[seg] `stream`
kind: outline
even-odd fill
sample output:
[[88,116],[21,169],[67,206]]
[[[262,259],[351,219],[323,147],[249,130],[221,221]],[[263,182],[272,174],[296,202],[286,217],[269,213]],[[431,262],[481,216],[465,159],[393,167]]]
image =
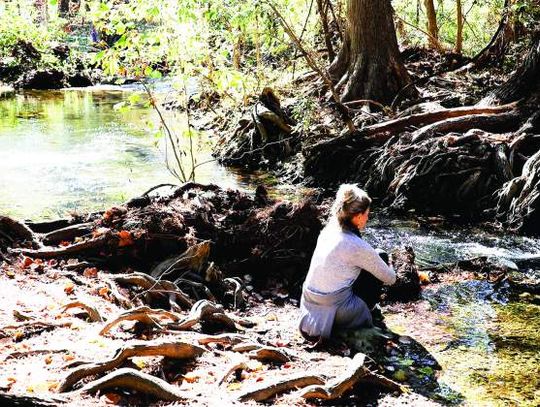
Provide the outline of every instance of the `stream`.
[[[159,183],[177,183],[164,166],[164,140],[155,136],[158,117],[152,109],[139,106],[126,110],[114,108],[121,102],[125,101],[135,89],[127,87],[94,87],[53,91],[28,91],[0,99],[0,213],[24,219],[54,219],[70,213],[100,210],[125,201]],[[462,403],[477,406],[540,406],[540,307],[529,301],[511,301],[507,298],[493,296],[489,284],[474,281],[455,284],[441,293],[426,287],[423,294],[426,314],[388,315],[388,326],[397,332],[409,335],[425,346],[442,367],[440,398],[445,404]],[[373,245],[387,249],[404,245],[413,246],[419,263],[448,262],[476,256],[488,256],[509,266],[517,259],[540,253],[540,239],[487,233],[477,226],[457,227],[423,226],[414,221],[384,218],[380,216],[374,218],[365,236]],[[276,181],[263,173],[249,174],[226,169],[213,161],[200,167],[195,180],[251,191],[260,182],[273,185],[274,194],[290,192],[294,187],[276,185]],[[198,163],[211,158],[208,141],[200,138],[195,143]],[[176,130],[185,127],[184,118],[167,113]],[[436,324],[422,324],[426,318],[436,318]]]

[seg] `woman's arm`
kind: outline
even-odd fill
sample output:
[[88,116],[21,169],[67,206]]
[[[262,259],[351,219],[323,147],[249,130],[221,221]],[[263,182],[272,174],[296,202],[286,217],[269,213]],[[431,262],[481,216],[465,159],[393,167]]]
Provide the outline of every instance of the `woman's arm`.
[[362,239],[358,239],[355,243],[357,249],[351,255],[351,261],[355,266],[367,271],[387,285],[391,285],[395,283],[396,279],[396,274],[392,267],[386,264],[382,258],[379,255],[375,249]]

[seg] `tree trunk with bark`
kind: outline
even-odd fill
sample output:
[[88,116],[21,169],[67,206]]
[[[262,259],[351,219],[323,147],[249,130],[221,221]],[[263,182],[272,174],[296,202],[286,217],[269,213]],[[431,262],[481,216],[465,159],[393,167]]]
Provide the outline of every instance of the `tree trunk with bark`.
[[341,98],[343,102],[358,100],[372,100],[384,104],[390,104],[396,95],[406,87],[405,96],[416,97],[417,91],[411,84],[409,75],[402,62],[398,46],[393,19],[393,11],[389,0],[347,0],[347,26],[342,47],[338,55],[329,68],[330,75],[337,84],[337,88],[343,88]]
[[531,42],[530,49],[523,62],[507,81],[501,86],[494,91],[491,95],[483,101],[490,104],[496,102],[501,103],[505,103],[518,100],[522,98],[540,97],[540,32],[537,32]]
[[438,27],[437,22],[436,11],[434,5],[433,0],[424,0],[424,5],[426,10],[427,22],[427,30],[429,34],[429,43],[430,47],[434,49],[441,50],[441,47],[438,36]]
[[69,11],[69,6],[70,0],[58,0],[58,13],[60,17],[65,18],[68,16],[70,9]]
[[321,24],[323,31],[325,43],[327,49],[329,61],[333,61],[335,58],[335,54],[331,38],[331,34],[329,26],[328,17],[328,8],[329,0],[326,1],[322,0],[317,0],[317,6],[320,17]]
[[514,23],[515,23],[514,15],[512,8],[513,0],[505,0],[503,14],[497,30],[488,44],[479,54],[474,57],[472,62],[475,68],[482,68],[494,63],[500,63],[507,51],[508,47],[515,37]]
[[463,44],[463,28],[464,20],[463,15],[462,4],[461,0],[456,0],[456,18],[457,28],[456,41],[454,51],[459,54],[463,53],[462,52]]

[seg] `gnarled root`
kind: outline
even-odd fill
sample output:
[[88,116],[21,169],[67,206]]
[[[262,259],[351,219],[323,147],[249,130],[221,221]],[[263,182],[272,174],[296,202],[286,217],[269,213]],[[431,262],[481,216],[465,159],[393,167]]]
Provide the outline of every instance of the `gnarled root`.
[[136,272],[128,274],[119,274],[110,277],[119,284],[135,285],[141,287],[151,296],[167,296],[172,310],[177,312],[181,310],[181,307],[189,307],[193,306],[193,301],[182,291],[178,287],[175,283],[167,280],[159,280],[147,274]]
[[227,380],[229,376],[237,371],[242,370],[247,370],[248,368],[246,361],[239,361],[241,362],[233,363],[226,371],[226,372],[217,383],[219,387],[220,386]]
[[80,255],[88,252],[92,252],[104,247],[111,243],[117,244],[117,239],[109,232],[98,237],[78,243],[71,244],[71,245],[59,248],[47,248],[35,250],[33,249],[11,249],[11,253],[21,254],[35,258],[53,258],[67,256]]
[[290,361],[290,357],[280,350],[279,349],[265,346],[255,350],[250,351],[248,355],[251,359],[255,359],[264,362],[284,363]]
[[98,310],[94,307],[90,305],[84,303],[80,301],[75,301],[64,306],[61,310],[63,312],[67,311],[68,309],[77,308],[81,308],[87,312],[90,320],[93,322],[103,322],[103,319],[100,314]]
[[110,331],[115,326],[119,323],[125,321],[131,321],[135,320],[140,322],[149,326],[155,326],[161,328],[161,327],[156,318],[167,318],[173,321],[178,321],[181,317],[171,312],[160,309],[153,309],[146,306],[141,306],[122,313],[111,321],[106,324],[99,333],[100,335],[104,335]]
[[197,339],[197,342],[201,345],[207,345],[213,343],[217,343],[223,345],[234,345],[242,342],[248,340],[248,338],[242,335],[229,333],[223,333],[225,334],[207,336],[203,337]]
[[206,351],[205,349],[196,345],[178,341],[171,341],[162,340],[156,341],[130,344],[117,350],[116,354],[110,359],[105,361],[92,363],[84,363],[73,370],[69,374],[60,384],[58,388],[60,392],[68,391],[73,385],[83,378],[91,375],[100,374],[118,367],[127,359],[136,356],[162,356],[174,359],[191,359],[197,357]]
[[211,322],[218,323],[225,326],[226,328],[234,330],[238,328],[233,320],[223,312],[223,308],[207,300],[201,300],[194,304],[188,316],[183,320],[175,324],[170,325],[170,329],[183,330],[188,330],[198,323],[203,322]]
[[47,245],[53,245],[58,244],[63,241],[71,241],[75,238],[91,233],[93,224],[91,223],[80,224],[72,225],[59,229],[52,231],[48,233],[43,236],[43,243]]
[[28,226],[23,223],[9,217],[5,216],[0,216],[0,237],[5,237],[11,242],[18,240],[26,241],[32,243],[32,246],[39,247],[40,245],[36,236]]
[[316,385],[308,387],[302,390],[301,397],[308,399],[315,399],[334,400],[342,397],[348,391],[354,387],[357,383],[367,381],[371,383],[377,383],[392,390],[401,390],[401,386],[390,380],[374,373],[364,366],[365,355],[361,353],[357,353],[351,361],[348,370],[344,375],[337,378],[322,386]]
[[80,391],[83,393],[94,393],[98,391],[114,388],[121,388],[133,390],[145,394],[151,395],[161,400],[172,401],[181,401],[186,399],[185,395],[176,387],[157,377],[129,368],[122,368],[84,386]]
[[311,375],[309,376],[298,376],[290,377],[280,380],[269,385],[262,386],[245,392],[238,396],[239,401],[243,402],[251,400],[258,401],[264,401],[278,394],[291,390],[313,385],[320,385],[324,384],[324,380],[318,376]]
[[50,398],[41,397],[25,395],[10,394],[0,393],[0,405],[7,407],[51,407],[61,405],[69,401],[58,397]]

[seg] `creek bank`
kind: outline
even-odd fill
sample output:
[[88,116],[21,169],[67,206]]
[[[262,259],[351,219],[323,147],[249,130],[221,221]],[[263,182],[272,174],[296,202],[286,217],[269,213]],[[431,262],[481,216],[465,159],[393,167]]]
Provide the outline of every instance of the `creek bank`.
[[86,87],[91,86],[99,82],[100,76],[99,72],[74,55],[67,44],[59,44],[50,50],[50,57],[56,60],[54,64],[44,62],[44,54],[34,47],[32,43],[20,39],[13,47],[9,58],[0,59],[0,81],[7,83],[18,89],[34,89],[38,90],[57,89],[68,87]]
[[[297,404],[301,399],[333,399],[341,405],[353,405],[378,399],[427,401],[433,405],[445,400],[437,380],[439,363],[412,333],[408,337],[385,328],[345,333],[340,343],[316,351],[307,349],[295,326],[299,285],[303,281],[326,208],[308,201],[295,204],[270,199],[262,187],[251,195],[212,186],[189,183],[164,196],[143,195],[106,211],[53,222],[25,224],[2,216],[0,223],[1,280],[10,293],[0,318],[5,369],[0,380],[10,396],[31,392],[46,399],[93,404],[93,400],[82,393],[104,389],[106,398],[134,403],[152,403],[160,399],[205,405],[217,397],[238,404],[247,399],[261,400],[277,396],[275,403]],[[478,282],[492,287],[490,296],[512,296],[535,303],[540,275],[518,273],[482,258],[419,268],[411,248],[394,250],[390,259],[398,272],[399,284],[385,293],[384,307],[399,315],[427,298],[425,294],[458,284]],[[105,348],[113,357],[93,364],[84,360],[98,360]],[[401,383],[414,389],[413,395],[401,395]],[[76,384],[85,377],[97,377],[83,388]],[[283,394],[298,386],[311,386],[299,393]],[[308,371],[317,371],[319,376],[305,376]],[[209,384],[216,384],[215,390],[208,392]],[[360,360],[364,352],[372,359]],[[342,384],[334,387],[332,377]],[[454,391],[448,397],[460,398]]]
[[[357,131],[338,133],[343,126],[332,104],[321,100],[320,86],[311,82],[297,83],[296,98],[286,97],[285,110],[278,104],[265,104],[263,94],[252,106],[234,128],[216,130],[220,134],[214,154],[223,165],[270,169],[287,182],[301,182],[310,186],[332,189],[344,182],[356,182],[366,188],[371,195],[382,200],[384,206],[398,213],[412,212],[423,215],[457,216],[474,221],[492,220],[495,215],[504,228],[516,233],[537,234],[540,229],[537,172],[540,127],[538,114],[540,66],[540,40],[535,38],[517,70],[510,76],[499,75],[487,76],[488,72],[449,73],[431,76],[422,58],[426,54],[414,49],[410,51],[408,68],[423,79],[422,98],[413,102],[398,102],[399,110],[392,106],[380,111],[371,112],[349,106]],[[284,110],[293,123],[287,133],[281,128],[272,130],[271,123],[257,112],[260,104],[278,118]],[[450,56],[444,67],[455,69],[468,61],[456,61]],[[320,107],[306,108],[310,103]],[[481,88],[494,89],[491,93]]]

